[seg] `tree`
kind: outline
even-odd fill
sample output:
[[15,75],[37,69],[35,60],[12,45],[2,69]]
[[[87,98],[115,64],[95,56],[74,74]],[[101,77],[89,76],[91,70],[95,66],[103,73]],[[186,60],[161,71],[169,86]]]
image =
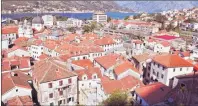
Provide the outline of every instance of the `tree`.
[[90,26],[91,32],[97,27],[97,23],[96,22],[92,22]]
[[158,14],[155,16],[155,20],[160,23],[162,23],[168,19],[164,16],[160,14]]
[[124,20],[128,20],[129,18],[129,16],[126,16],[124,19]]
[[112,20],[111,17],[108,17],[107,20],[107,22],[110,22]]
[[104,103],[105,106],[126,106],[128,102],[127,99],[128,97],[126,93],[124,92],[122,92],[118,90],[114,92],[110,95],[110,97],[105,100]]
[[68,30],[69,31],[73,33],[77,32],[76,31],[74,27],[69,27]]
[[84,27],[83,25],[83,29],[82,27],[84,33],[86,32],[88,32],[86,33],[91,32],[91,30],[90,26],[86,25]]

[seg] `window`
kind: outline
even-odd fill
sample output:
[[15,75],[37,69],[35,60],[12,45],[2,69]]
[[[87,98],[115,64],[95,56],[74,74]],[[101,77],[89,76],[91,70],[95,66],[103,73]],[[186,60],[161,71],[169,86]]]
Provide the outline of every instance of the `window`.
[[174,67],[173,72],[175,72],[175,68]]
[[53,93],[50,93],[49,96],[49,98],[53,98]]
[[158,69],[160,67],[159,63],[158,65]]
[[63,95],[63,91],[59,91],[59,94],[60,96]]
[[162,80],[164,76],[162,73],[161,76]]
[[84,86],[84,84],[81,85]]
[[182,71],[182,68],[180,68],[180,71]]
[[63,80],[59,81],[59,86],[62,86],[63,85],[63,81],[61,81]]
[[16,89],[16,92],[18,92],[18,89]]
[[68,79],[68,83],[71,84],[72,83],[72,79],[70,79],[72,78]]
[[51,104],[50,102],[50,106],[54,106],[54,105],[53,101]]
[[157,72],[157,78],[159,76],[159,72]]
[[48,88],[52,88],[52,83],[48,83]]
[[142,100],[140,98],[140,104],[142,104]]
[[150,77],[150,73],[148,73],[148,77]]

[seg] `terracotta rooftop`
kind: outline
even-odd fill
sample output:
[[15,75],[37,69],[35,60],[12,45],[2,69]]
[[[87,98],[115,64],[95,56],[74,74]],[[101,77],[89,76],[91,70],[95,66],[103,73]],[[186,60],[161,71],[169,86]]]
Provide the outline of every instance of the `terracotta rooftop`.
[[135,92],[142,98],[150,105],[156,104],[162,102],[167,98],[165,98],[167,94],[167,93],[171,91],[171,88],[159,82],[151,84],[150,84],[136,89]]
[[112,38],[108,37],[103,37],[103,38],[95,40],[94,43],[95,44],[100,46],[114,44],[115,42]]
[[[3,79],[2,84],[2,94],[4,94],[11,90],[12,89],[17,86],[18,87],[26,88],[27,89],[31,89],[31,88],[28,82],[30,80],[32,80],[31,77],[19,71],[14,72],[2,73],[2,81]],[[15,77],[14,75],[15,73]]]
[[[111,67],[116,64],[116,60],[118,59],[119,60],[118,58],[120,58],[120,55],[116,54],[108,54],[108,55],[95,58],[94,60],[98,63],[103,67],[106,69],[110,68]],[[107,62],[107,60],[108,60],[108,61]]]
[[78,78],[81,80],[82,80],[82,76],[85,75],[88,77],[88,81],[89,79],[93,79],[92,76],[92,75],[97,74],[97,77],[100,78],[102,77],[100,70],[98,67],[91,67],[86,69],[80,70],[76,70],[74,71],[78,74]]
[[84,60],[78,60],[72,61],[72,64],[74,64],[84,68],[91,67],[93,67],[93,62],[92,64],[91,60],[87,59],[82,59]]
[[128,61],[125,61],[119,65],[116,67],[115,67],[114,71],[116,75],[118,75],[130,69],[135,72],[137,73],[141,73],[134,67],[134,65]]
[[132,57],[137,60],[138,62],[142,62],[145,61],[150,58],[150,55],[147,53],[143,53],[145,54],[135,55]]
[[6,26],[2,28],[2,34],[7,34],[16,33],[17,35],[18,31],[18,27],[16,26]]
[[187,61],[185,60],[181,57],[177,55],[167,54],[162,54],[164,55],[160,55],[154,56],[153,61],[157,62],[157,63],[162,65],[166,67],[193,67],[193,65]]
[[31,97],[30,99],[30,96],[16,96],[12,98],[7,101],[7,105],[10,106],[14,105],[21,106],[33,106],[33,102]]
[[144,84],[139,80],[131,76],[127,76],[120,80],[106,80],[102,79],[102,86],[106,94],[110,94],[114,92],[116,90],[128,91],[137,86],[137,85],[142,86],[144,86]]
[[34,80],[35,78],[38,82],[39,83],[43,83],[51,81],[53,81],[61,79],[69,78],[75,76],[77,76],[77,74],[67,69],[69,68],[65,67],[67,66],[62,64],[61,63],[53,58],[47,58],[47,59],[39,61],[36,63],[35,64],[33,68],[33,74],[32,72],[33,78]]

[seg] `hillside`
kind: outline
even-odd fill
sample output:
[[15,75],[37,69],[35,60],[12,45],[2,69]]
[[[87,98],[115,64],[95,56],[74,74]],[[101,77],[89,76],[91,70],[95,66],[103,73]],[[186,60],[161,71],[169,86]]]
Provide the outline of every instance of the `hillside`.
[[196,7],[198,6],[198,1],[116,1],[116,2],[119,6],[126,7],[127,7],[134,10],[134,11],[149,12],[149,13],[154,12],[159,12],[168,10],[177,9],[189,8]]
[[[117,11],[129,11],[131,12],[132,10],[124,8],[120,6],[116,3],[113,1],[43,1],[39,3],[43,10],[44,11],[79,11],[113,11],[119,12]],[[36,11],[36,4],[38,4],[38,2],[34,1],[3,1],[2,4],[2,11],[22,12],[31,12]]]

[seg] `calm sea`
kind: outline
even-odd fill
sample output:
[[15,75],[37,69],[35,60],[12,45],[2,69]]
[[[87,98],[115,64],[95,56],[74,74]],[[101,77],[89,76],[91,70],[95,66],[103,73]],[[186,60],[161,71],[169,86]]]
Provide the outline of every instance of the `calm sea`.
[[[56,15],[65,16],[71,18],[85,19],[89,19],[91,18],[93,13],[42,13],[41,15],[51,14],[52,15]],[[38,14],[34,13],[19,13],[15,14],[2,14],[2,19],[8,18],[15,19],[16,19],[27,16],[35,16]],[[107,12],[107,14],[106,12],[107,16],[115,19],[124,19],[126,16],[135,15],[138,13],[129,13],[113,12]]]

